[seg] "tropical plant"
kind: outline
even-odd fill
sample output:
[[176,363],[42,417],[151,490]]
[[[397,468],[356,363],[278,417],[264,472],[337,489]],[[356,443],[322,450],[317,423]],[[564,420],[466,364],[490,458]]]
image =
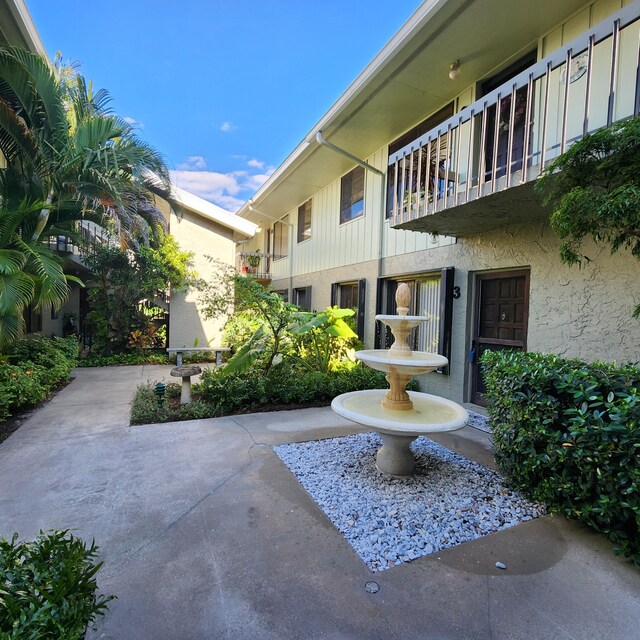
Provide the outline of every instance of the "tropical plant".
[[29,303],[41,308],[46,303],[58,308],[68,295],[69,289],[60,261],[40,241],[54,235],[77,236],[76,223],[83,219],[107,226],[113,220],[123,240],[130,245],[149,240],[164,220],[154,204],[155,195],[171,200],[169,173],[161,155],[137,137],[131,125],[109,110],[109,95],[103,90],[94,93],[82,76],[59,62],[55,67],[35,54],[14,48],[0,50],[0,151],[8,163],[0,178],[0,344],[14,340],[22,328],[22,311]]
[[137,349],[153,345],[158,335],[145,311],[144,301],[156,302],[169,287],[175,290],[187,287],[195,276],[189,265],[193,253],[181,251],[175,239],[167,234],[162,234],[159,247],[141,246],[128,250],[106,245],[96,245],[85,257],[86,263],[95,275],[97,286],[90,290],[89,297],[92,309],[87,318],[93,330],[95,349],[104,354],[123,351],[127,346]]
[[96,575],[103,563],[97,562],[98,548],[94,541],[90,546],[66,531],[41,532],[34,541],[19,541],[16,533],[11,540],[0,539],[0,638],[4,640],[31,639],[52,639],[79,640],[84,637],[87,626],[95,621],[97,616],[104,616],[108,604],[114,597],[97,594]]
[[354,316],[354,309],[341,309],[337,307],[330,307],[321,313],[300,312],[297,321],[288,328],[291,334],[297,338],[298,354],[295,358],[302,366],[312,371],[318,371],[326,373],[335,369],[342,361],[355,359],[353,345],[358,339],[357,335],[345,320]]
[[[596,243],[610,244],[612,254],[621,249],[627,249],[640,261],[640,117],[599,131],[576,142],[546,169],[535,188],[544,196],[543,203],[553,208],[550,219],[551,225],[561,239],[561,260],[571,265],[590,261],[583,248],[584,239],[590,237]],[[640,316],[640,304],[635,308],[634,316]]]

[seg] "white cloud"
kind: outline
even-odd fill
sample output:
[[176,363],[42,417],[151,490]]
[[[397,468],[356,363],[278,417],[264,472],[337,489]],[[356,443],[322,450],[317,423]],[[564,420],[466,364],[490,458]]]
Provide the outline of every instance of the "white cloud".
[[132,117],[127,116],[122,118],[123,120],[132,126],[135,127],[142,129],[144,128],[144,123],[141,122]]
[[265,163],[264,162],[254,158],[251,158],[247,163],[248,166],[254,168],[262,169],[265,165]]
[[204,170],[206,167],[206,159],[202,156],[188,156],[185,161],[185,162],[178,165],[178,169],[186,171],[197,170]]
[[240,170],[224,173],[204,170],[207,161],[201,156],[189,156],[184,163],[178,165],[178,169],[172,172],[172,179],[177,186],[218,205],[229,211],[236,211],[264,184],[274,169],[263,162],[257,160],[252,164],[246,163],[254,169],[263,169],[259,174],[246,170]]
[[231,132],[237,129],[238,128],[236,125],[229,121],[225,121],[221,124],[220,129],[220,131],[227,133]]
[[210,171],[200,171],[178,170],[172,173],[172,178],[177,186],[231,211],[236,211],[246,200],[242,197],[237,197],[243,189],[234,175]]

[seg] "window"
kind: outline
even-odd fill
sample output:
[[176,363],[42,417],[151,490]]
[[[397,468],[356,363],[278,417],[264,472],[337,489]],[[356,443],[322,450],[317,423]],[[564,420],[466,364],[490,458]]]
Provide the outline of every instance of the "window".
[[306,311],[311,311],[311,294],[312,286],[300,288],[295,288],[293,291],[293,303],[298,306],[301,310]]
[[297,243],[300,243],[311,238],[311,200],[309,200],[298,207]]
[[[428,317],[430,321],[422,324],[413,332],[409,342],[414,350],[438,353],[451,359],[451,340],[453,301],[456,294],[454,284],[455,270],[451,267],[442,269],[439,273],[413,274],[393,279],[382,279],[378,280],[377,313],[388,314],[396,314],[395,293],[399,282],[406,282],[411,290],[411,306],[409,314]],[[389,348],[393,340],[391,332],[383,324],[376,327],[376,338],[375,343],[377,348]],[[437,370],[448,375],[450,366]]]
[[[388,152],[390,156],[401,149],[424,134],[435,128],[454,114],[454,103],[452,102],[433,114],[391,143],[390,142]],[[387,179],[387,197],[386,218],[391,217],[393,211],[394,199],[394,186],[395,182],[394,167],[393,165],[389,167]],[[422,154],[423,166],[421,171],[422,181],[426,173],[426,155]],[[398,198],[401,198],[402,188],[402,180],[400,176],[397,183],[398,189]],[[412,190],[416,192],[417,186],[414,184]],[[407,175],[405,182],[409,182],[407,167]],[[405,184],[405,191],[409,185]],[[424,189],[424,185],[420,185],[421,189]],[[417,163],[417,156],[415,160]]]
[[275,222],[273,229],[273,242],[272,253],[274,260],[280,259],[288,256],[289,234],[288,216],[285,216],[281,222]]
[[25,333],[28,334],[42,331],[42,316],[40,312],[36,310],[33,304],[23,308],[23,316]]
[[361,340],[364,340],[365,313],[365,301],[366,279],[362,279],[357,281],[331,284],[331,306],[338,306],[341,308],[353,308],[356,312],[356,332]]
[[359,166],[349,173],[342,177],[341,184],[340,209],[340,225],[357,218],[364,214],[364,168]]

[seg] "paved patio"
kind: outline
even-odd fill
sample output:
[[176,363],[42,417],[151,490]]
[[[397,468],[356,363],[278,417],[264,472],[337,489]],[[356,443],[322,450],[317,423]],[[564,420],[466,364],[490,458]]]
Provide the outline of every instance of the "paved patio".
[[[0,535],[31,537],[40,529],[69,528],[86,539],[96,538],[105,564],[98,577],[101,591],[119,596],[90,639],[137,640],[276,639],[526,639],[582,640],[636,638],[640,625],[640,571],[612,555],[607,539],[557,517],[545,517],[373,575],[271,450],[273,444],[335,436],[358,431],[326,408],[132,427],[128,425],[129,404],[137,384],[169,377],[167,366],[77,370],[76,379],[0,446]],[[481,463],[491,465],[489,436],[468,428],[436,439],[440,443]],[[374,579],[380,586],[378,593],[367,593],[364,583]],[[506,564],[506,572],[495,568],[496,560]]]

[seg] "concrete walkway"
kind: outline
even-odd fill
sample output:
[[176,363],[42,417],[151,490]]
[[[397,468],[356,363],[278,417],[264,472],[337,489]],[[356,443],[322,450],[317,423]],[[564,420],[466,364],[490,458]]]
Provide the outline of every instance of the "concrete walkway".
[[[41,529],[69,528],[86,539],[96,538],[105,564],[98,577],[101,591],[119,596],[90,638],[121,640],[324,639],[434,639],[577,640],[637,638],[640,625],[640,571],[612,555],[607,539],[560,518],[544,517],[381,573],[372,575],[272,451],[273,444],[351,433],[357,430],[325,408],[136,427],[128,426],[129,404],[137,384],[167,377],[169,367],[146,367],[77,370],[75,380],[0,446],[0,535],[32,537]],[[485,464],[491,461],[488,436],[471,428],[437,438],[439,442]],[[375,580],[381,588],[374,595],[364,590],[367,580]],[[497,559],[509,567],[504,572],[494,566]]]

